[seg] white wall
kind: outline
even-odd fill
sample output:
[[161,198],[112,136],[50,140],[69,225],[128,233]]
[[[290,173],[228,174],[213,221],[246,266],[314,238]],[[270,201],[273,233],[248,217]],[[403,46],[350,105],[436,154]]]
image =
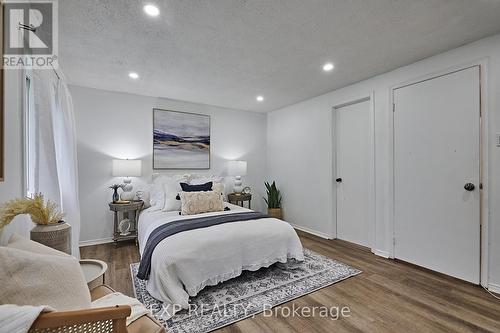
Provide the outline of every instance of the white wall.
[[[4,125],[4,133],[5,161],[5,181],[0,183],[0,203],[16,198],[23,197],[23,171],[22,126],[23,122],[22,111],[22,72],[19,70],[5,70],[5,89],[4,94],[5,98]],[[29,219],[24,216],[18,217],[1,232],[0,244],[5,243],[13,232],[28,236],[32,225]]]
[[266,161],[266,114],[231,110],[211,106],[93,89],[74,86],[70,86],[76,115],[79,165],[79,188],[82,220],[81,225],[81,241],[90,241],[112,237],[112,215],[108,206],[112,192],[108,187],[112,182],[121,183],[123,180],[111,177],[113,159],[120,158],[141,159],[143,163],[143,178],[132,180],[136,190],[143,183],[149,181],[153,172],[152,167],[152,107],[205,114],[211,115],[211,169],[191,171],[183,170],[164,172],[171,174],[181,174],[188,173],[224,175],[228,160],[239,159],[248,161],[248,176],[243,177],[244,185],[251,186],[253,193],[252,208],[259,210],[266,209],[263,201]]
[[485,99],[489,120],[488,152],[489,183],[484,184],[489,192],[489,219],[490,231],[489,282],[500,289],[500,207],[497,203],[500,199],[500,149],[494,145],[495,134],[500,132],[500,34],[445,53],[321,96],[272,112],[268,114],[268,175],[270,179],[276,179],[284,194],[284,206],[285,218],[292,223],[321,234],[334,236],[332,212],[335,208],[334,194],[332,190],[333,175],[332,170],[332,107],[349,101],[368,96],[372,90],[375,94],[376,219],[375,249],[384,254],[390,254],[392,247],[392,230],[389,224],[390,214],[389,188],[392,177],[390,173],[391,158],[389,152],[391,146],[389,124],[391,110],[390,89],[399,84],[430,74],[441,72],[453,67],[483,60],[487,62]]

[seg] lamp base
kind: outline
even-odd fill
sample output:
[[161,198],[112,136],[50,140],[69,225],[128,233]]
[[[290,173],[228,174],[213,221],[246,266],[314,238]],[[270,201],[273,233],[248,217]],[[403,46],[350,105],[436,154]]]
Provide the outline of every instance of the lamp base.
[[124,192],[120,195],[120,199],[123,201],[133,201],[135,197],[135,194],[131,192]]
[[131,180],[130,178],[126,178],[125,180],[124,178],[124,185],[122,188],[123,191],[120,197],[122,201],[130,201],[134,200],[135,197],[135,193],[132,192],[133,188],[133,187],[131,184]]
[[243,189],[244,188],[242,184],[242,180],[241,176],[236,176],[235,178],[234,185],[233,189],[234,193],[241,193]]

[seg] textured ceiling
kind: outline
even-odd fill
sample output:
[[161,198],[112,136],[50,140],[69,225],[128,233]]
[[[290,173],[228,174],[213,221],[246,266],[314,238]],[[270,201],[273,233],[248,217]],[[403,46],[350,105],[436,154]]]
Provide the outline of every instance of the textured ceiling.
[[[166,0],[137,1],[131,0],[59,0],[60,16],[60,63],[70,83],[91,87],[182,100],[245,110],[269,111],[313,97],[496,33],[500,31],[500,1],[493,0]],[[152,18],[143,14],[142,5],[155,1],[161,12],[160,17]],[[337,68],[329,73],[322,72],[322,64],[328,61],[334,62]],[[128,71],[136,71],[140,76],[139,81],[128,78]],[[267,99],[262,103],[257,103],[254,96],[262,94]]]

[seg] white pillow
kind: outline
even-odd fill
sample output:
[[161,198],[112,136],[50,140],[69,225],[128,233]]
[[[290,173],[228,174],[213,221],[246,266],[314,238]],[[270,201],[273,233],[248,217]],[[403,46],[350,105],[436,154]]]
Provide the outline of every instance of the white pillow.
[[[153,208],[152,210],[161,210],[165,211],[180,210],[180,207],[177,202],[173,202],[170,193],[175,192],[173,199],[174,201],[177,194],[180,190],[176,188],[176,184],[180,187],[180,182],[189,182],[189,175],[174,175],[170,176],[166,175],[156,175],[152,186],[151,195],[151,204]],[[169,196],[167,205],[167,195]]]
[[143,209],[147,209],[147,208],[151,207],[151,191],[152,185],[147,185],[143,186],[136,191],[136,196],[138,200],[142,200],[144,202],[144,206]]
[[150,197],[151,211],[160,210],[164,207],[165,203],[165,194],[162,182],[157,184],[153,184],[151,188],[150,195]]
[[216,175],[211,175],[209,176],[199,176],[193,177],[189,183],[192,185],[199,185],[204,184],[208,182],[212,182],[213,184],[212,190],[217,191],[221,193],[223,198],[223,201],[227,201],[227,197],[226,188],[223,177],[215,176]]
[[151,186],[150,198],[152,210],[151,211],[163,210],[165,206],[166,192],[165,194],[164,184],[171,181],[173,179],[178,179],[183,181],[187,181],[187,175],[178,175],[170,176],[157,173],[153,175],[153,183]]
[[180,184],[182,180],[175,179],[171,179],[163,184],[164,185],[165,199],[165,204],[162,211],[166,212],[173,211],[181,211],[181,201],[176,199],[178,195],[182,190]]
[[227,196],[226,196],[224,183],[220,182],[213,182],[212,190],[219,193],[222,197],[224,202],[225,201],[226,201]]
[[207,182],[222,183],[223,179],[224,178],[213,175],[209,175],[211,176],[193,176],[189,183],[189,184],[194,185],[199,185],[207,183]]
[[190,174],[177,174],[171,175],[160,173],[154,173],[152,176],[152,183],[155,184],[162,184],[169,179],[181,179],[184,181],[189,183],[189,182],[193,176]]

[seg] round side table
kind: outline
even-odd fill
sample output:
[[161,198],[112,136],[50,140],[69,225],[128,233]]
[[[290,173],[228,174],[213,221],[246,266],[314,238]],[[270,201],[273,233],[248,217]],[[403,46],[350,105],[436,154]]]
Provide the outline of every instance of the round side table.
[[[87,283],[90,290],[91,290],[100,285],[105,283],[105,274],[107,270],[108,266],[104,261],[93,259],[80,259],[80,265],[85,277]],[[98,283],[102,280],[102,283]]]
[[228,202],[230,203],[234,203],[243,207],[244,200],[248,202],[248,208],[251,209],[251,202],[252,196],[251,194],[239,193],[232,193],[228,194]]

